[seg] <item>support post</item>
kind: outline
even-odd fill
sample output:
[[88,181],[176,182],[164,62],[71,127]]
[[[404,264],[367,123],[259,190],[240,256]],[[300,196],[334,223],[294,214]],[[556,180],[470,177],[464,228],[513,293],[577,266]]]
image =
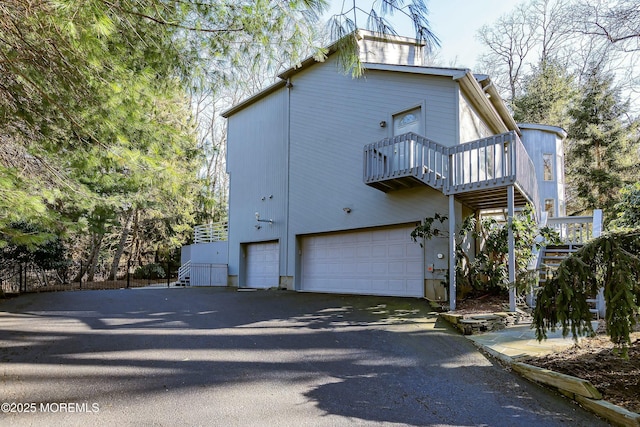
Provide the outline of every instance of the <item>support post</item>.
[[455,233],[456,229],[455,199],[455,195],[449,195],[449,291],[450,311],[454,311],[456,308],[456,254],[455,241],[456,237]]
[[[593,238],[597,238],[602,235],[603,227],[603,211],[600,209],[594,209],[593,213],[592,236]],[[604,289],[605,288],[601,287],[598,292],[596,299],[596,307],[598,311],[598,315],[603,318],[607,317],[606,316],[606,302],[604,296]]]
[[171,272],[171,261],[170,258],[167,262],[167,288],[171,287],[170,286]]
[[594,209],[593,214],[592,237],[595,238],[599,237],[602,235],[603,223],[603,211],[600,209]]
[[515,243],[515,241],[513,230],[514,204],[514,185],[507,186],[507,203],[508,213],[507,217],[508,237],[508,263],[509,285],[509,305],[511,313],[516,311],[516,289],[515,285],[516,277]]

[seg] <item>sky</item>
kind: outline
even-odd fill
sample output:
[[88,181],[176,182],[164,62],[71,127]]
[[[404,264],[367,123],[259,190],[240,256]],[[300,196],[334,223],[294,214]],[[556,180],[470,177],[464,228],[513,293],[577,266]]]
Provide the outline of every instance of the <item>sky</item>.
[[[476,62],[479,52],[484,49],[482,45],[477,39],[476,35],[479,28],[486,24],[492,25],[500,16],[511,11],[520,1],[510,0],[432,0],[427,3],[430,12],[429,19],[433,31],[441,42],[441,48],[440,55],[446,66],[453,65],[471,68]],[[412,30],[409,26],[407,35],[411,36]],[[451,61],[456,61],[452,65]]]
[[[474,68],[479,52],[484,48],[476,37],[477,30],[484,24],[492,24],[502,15],[511,11],[521,1],[515,0],[431,0],[426,2],[429,12],[428,17],[432,30],[440,40],[441,46],[438,56],[444,66],[452,66]],[[400,36],[414,37],[414,32],[410,22],[400,19],[391,19],[395,29]],[[330,0],[331,6],[326,16],[328,17],[339,12],[344,0]],[[363,7],[371,5],[371,1],[358,0],[358,4]],[[349,3],[354,0],[345,0]]]

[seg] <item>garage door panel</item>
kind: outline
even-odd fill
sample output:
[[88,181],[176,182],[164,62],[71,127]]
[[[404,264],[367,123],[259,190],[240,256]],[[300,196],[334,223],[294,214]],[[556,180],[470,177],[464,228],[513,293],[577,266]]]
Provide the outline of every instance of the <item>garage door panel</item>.
[[406,265],[407,269],[407,273],[408,273],[412,275],[421,275],[423,272],[423,266],[422,262],[408,262]]
[[367,258],[371,257],[372,249],[370,246],[358,246],[356,250],[356,256],[359,258],[365,257]]
[[375,274],[384,274],[386,275],[389,271],[388,265],[385,263],[372,263],[374,264],[369,264],[370,268],[369,267],[369,272]]
[[410,235],[413,226],[402,226],[393,228],[385,228],[312,236],[302,238],[302,289],[311,291],[423,297],[423,251],[419,245],[411,240]]
[[341,253],[341,258],[346,259],[350,259],[352,260],[357,258],[357,248],[355,247],[350,247],[346,246],[348,247],[343,247]]
[[246,282],[245,286],[253,288],[264,288],[277,287],[279,284],[279,246],[278,242],[268,242],[266,243],[254,243],[246,245]]
[[377,245],[373,245],[371,248],[371,257],[374,259],[383,260],[387,258],[387,246],[378,244]]

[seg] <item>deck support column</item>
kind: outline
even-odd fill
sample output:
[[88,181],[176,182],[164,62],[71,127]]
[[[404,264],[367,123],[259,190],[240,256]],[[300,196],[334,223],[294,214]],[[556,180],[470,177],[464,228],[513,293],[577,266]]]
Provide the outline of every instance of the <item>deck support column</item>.
[[456,235],[455,237],[456,226],[455,199],[455,195],[449,195],[449,269],[449,290],[450,310],[453,311],[456,309],[456,252],[455,243]]
[[510,184],[507,188],[507,216],[508,238],[508,264],[509,286],[509,305],[511,313],[516,311],[516,286],[515,288],[516,275],[515,241],[513,229],[514,205],[514,186]]

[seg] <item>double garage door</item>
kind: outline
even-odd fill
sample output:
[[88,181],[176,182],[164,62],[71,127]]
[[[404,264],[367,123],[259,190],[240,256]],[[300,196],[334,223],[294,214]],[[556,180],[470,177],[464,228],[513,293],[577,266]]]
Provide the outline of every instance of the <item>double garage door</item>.
[[407,225],[346,232],[330,233],[303,237],[301,244],[301,286],[304,291],[377,295],[423,297],[424,291],[423,251],[419,244],[412,241],[410,234],[415,226]]

